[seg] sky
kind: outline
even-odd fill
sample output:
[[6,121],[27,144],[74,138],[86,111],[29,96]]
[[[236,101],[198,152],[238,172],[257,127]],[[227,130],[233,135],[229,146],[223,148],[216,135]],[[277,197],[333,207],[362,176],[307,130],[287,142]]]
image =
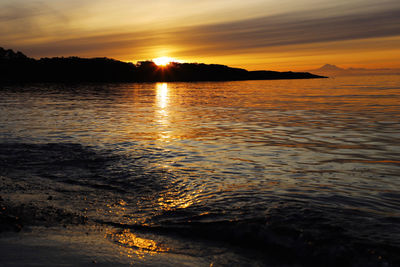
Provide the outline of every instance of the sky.
[[282,70],[306,70],[316,68],[327,63],[345,67],[380,68],[400,68],[400,0],[394,0],[248,0],[106,0],[0,0],[0,47],[21,51],[27,55],[35,58],[61,56],[106,57],[133,62],[165,56],[189,62],[217,63],[254,70],[259,69]]

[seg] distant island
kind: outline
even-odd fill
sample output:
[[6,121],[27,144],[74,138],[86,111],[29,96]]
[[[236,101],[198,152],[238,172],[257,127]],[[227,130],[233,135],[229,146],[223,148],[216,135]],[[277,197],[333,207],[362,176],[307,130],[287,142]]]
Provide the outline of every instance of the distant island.
[[107,58],[96,58],[62,57],[34,59],[28,57],[20,52],[15,52],[10,49],[7,50],[0,47],[0,82],[101,82],[161,82],[184,81],[225,81],[250,80],[304,79],[319,78],[326,78],[326,77],[304,72],[253,71],[237,68],[232,68],[224,65],[195,63],[179,63],[173,62],[166,66],[159,66],[151,61],[141,61],[136,64],[124,62]]
[[348,76],[369,75],[400,75],[400,69],[394,69],[384,68],[378,69],[356,68],[342,68],[335,65],[329,64],[325,64],[319,68],[310,70],[309,71],[314,73],[318,75],[331,76],[329,77],[342,76]]

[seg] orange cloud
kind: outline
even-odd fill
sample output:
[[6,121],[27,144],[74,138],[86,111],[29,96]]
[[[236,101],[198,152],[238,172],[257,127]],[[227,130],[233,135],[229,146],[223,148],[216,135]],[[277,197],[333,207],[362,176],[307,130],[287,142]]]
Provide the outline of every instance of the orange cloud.
[[[364,66],[373,65],[398,67],[400,30],[400,5],[398,1],[384,0],[385,5],[366,0],[361,7],[357,1],[339,1],[335,6],[328,3],[307,9],[289,6],[290,1],[285,1],[285,13],[277,13],[277,9],[271,8],[273,14],[257,13],[258,17],[252,17],[237,9],[245,7],[234,0],[227,10],[237,16],[217,17],[218,13],[222,14],[222,4],[213,4],[209,1],[205,4],[198,4],[199,12],[192,8],[187,4],[177,9],[176,14],[165,12],[172,7],[160,2],[153,13],[146,12],[147,4],[141,5],[131,13],[136,15],[130,18],[122,7],[127,7],[133,2],[118,0],[120,7],[101,0],[97,6],[90,6],[87,17],[73,0],[68,6],[65,1],[59,1],[69,12],[63,12],[53,4],[23,5],[17,0],[12,4],[4,5],[0,12],[0,34],[3,39],[2,46],[20,50],[34,57],[74,55],[88,57],[105,56],[123,60],[134,61],[164,56],[168,56],[190,61],[225,64],[252,69],[266,68],[281,70],[306,68],[326,63]],[[257,7],[268,6],[264,1],[252,0],[252,12]],[[198,15],[207,5],[216,9],[205,15]],[[312,0],[302,0],[295,3],[308,3]],[[196,15],[205,20],[195,21]],[[171,2],[182,4],[180,0],[171,0]],[[194,18],[187,18],[192,13]],[[118,14],[121,18],[117,21]]]

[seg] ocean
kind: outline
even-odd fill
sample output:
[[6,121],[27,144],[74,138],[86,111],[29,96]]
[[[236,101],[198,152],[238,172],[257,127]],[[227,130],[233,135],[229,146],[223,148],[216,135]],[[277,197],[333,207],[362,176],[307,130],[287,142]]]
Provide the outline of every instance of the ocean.
[[[359,76],[300,80],[170,83],[73,84],[29,84],[0,86],[0,204],[10,212],[2,214],[2,234],[17,230],[21,236],[44,235],[50,228],[54,236],[73,236],[68,231],[75,231],[79,243],[79,233],[97,232],[90,240],[97,263],[128,265],[134,263],[150,266],[161,264],[181,266],[400,266],[400,104],[400,76],[387,76]],[[102,253],[100,243],[115,250]]]

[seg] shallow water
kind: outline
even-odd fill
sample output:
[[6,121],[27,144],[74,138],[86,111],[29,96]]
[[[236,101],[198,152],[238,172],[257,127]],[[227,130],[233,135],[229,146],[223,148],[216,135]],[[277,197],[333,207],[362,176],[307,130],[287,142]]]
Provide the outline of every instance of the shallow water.
[[[90,220],[124,230],[107,235],[116,245],[141,248],[133,236],[135,230],[153,237],[140,241],[147,251],[204,256],[219,254],[222,247],[239,255],[236,264],[266,263],[272,261],[276,263],[324,264],[353,263],[355,254],[358,261],[395,264],[398,260],[394,253],[400,246],[400,76],[363,76],[332,79],[193,83],[103,84],[68,85],[48,84],[2,86],[0,93],[0,174],[3,186],[2,195],[14,202],[28,202],[39,207],[47,205],[46,198],[50,193],[54,206],[85,216]],[[199,241],[198,245],[191,247],[181,240]],[[156,245],[153,235],[160,236],[163,246]],[[180,240],[184,245],[171,241],[171,236]],[[221,265],[231,263],[219,259]],[[291,260],[285,258],[289,253]]]

